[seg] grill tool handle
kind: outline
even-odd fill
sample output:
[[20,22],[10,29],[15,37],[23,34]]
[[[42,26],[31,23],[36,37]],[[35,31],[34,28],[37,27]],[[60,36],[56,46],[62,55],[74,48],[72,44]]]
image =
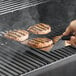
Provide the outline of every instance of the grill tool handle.
[[70,40],[71,36],[75,36],[72,34],[71,34],[67,36],[64,36],[60,39],[65,40]]

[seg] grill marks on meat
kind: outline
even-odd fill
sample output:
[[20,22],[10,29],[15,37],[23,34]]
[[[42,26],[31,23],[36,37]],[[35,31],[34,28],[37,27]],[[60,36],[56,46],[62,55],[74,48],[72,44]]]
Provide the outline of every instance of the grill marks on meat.
[[48,42],[51,40],[47,38],[45,38],[41,39],[43,38],[34,38],[31,40],[29,40],[35,44]]
[[46,30],[46,26],[45,28],[42,24],[38,24],[37,27],[41,28],[42,30]]
[[19,37],[26,35],[22,33],[17,31],[18,30],[14,31],[13,31],[6,33],[9,34]]
[[25,34],[25,30],[18,30],[14,31],[20,34],[23,35],[29,34],[28,33],[27,31]]
[[35,41],[44,43],[45,42],[49,42],[51,40],[47,38],[34,38]]
[[[27,29],[29,32],[26,31],[24,30],[21,30],[19,29],[19,30],[13,30],[13,31],[9,31],[4,34],[4,37],[8,38],[8,39],[12,39],[12,40],[18,41],[22,43],[25,44],[25,41],[27,45],[31,46],[31,47],[34,47],[34,48],[44,48],[44,47],[52,46],[53,43],[53,41],[47,38],[34,38],[30,40],[26,40],[26,39],[28,39],[29,36],[29,32],[33,33],[33,34],[41,34],[42,35],[42,34],[48,34],[49,32],[51,32],[51,27],[48,25],[43,23],[40,23],[30,27]],[[26,40],[26,41],[25,40]]]
[[4,34],[4,37],[18,41],[23,41],[27,39],[28,39],[29,35],[29,33],[27,31],[23,30],[13,30],[15,31],[10,31]]
[[51,40],[47,38],[34,38],[28,41],[28,45],[34,48],[42,48],[47,47],[53,44],[52,40]]
[[48,29],[49,29],[48,25],[47,27],[46,24],[41,23],[39,24]]
[[43,29],[38,27],[39,26],[34,26],[34,28],[40,31],[44,30]]
[[46,24],[40,23],[41,24],[37,24],[28,28],[28,31],[33,33],[36,34],[49,34],[47,33],[51,32],[51,27],[50,26]]
[[8,33],[16,36],[19,37],[23,36],[17,32],[12,31],[14,32],[10,32]]
[[[17,36],[10,34],[8,34],[8,37],[13,38],[17,38]],[[7,36],[6,34],[5,36]]]

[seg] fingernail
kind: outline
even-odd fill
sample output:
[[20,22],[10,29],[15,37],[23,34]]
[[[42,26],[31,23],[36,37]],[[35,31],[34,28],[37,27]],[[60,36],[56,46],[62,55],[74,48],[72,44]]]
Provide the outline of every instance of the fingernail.
[[73,40],[76,39],[75,36],[71,36],[72,41]]

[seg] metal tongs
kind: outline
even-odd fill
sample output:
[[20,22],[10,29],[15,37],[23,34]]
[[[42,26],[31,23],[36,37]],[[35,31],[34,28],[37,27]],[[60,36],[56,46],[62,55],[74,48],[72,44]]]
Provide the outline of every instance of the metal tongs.
[[[71,38],[71,36],[76,36],[76,33],[72,33],[74,34],[70,34],[66,36],[63,36],[62,34],[61,38],[56,42],[58,43],[55,43],[52,49],[53,50],[59,49],[65,47],[64,43],[65,45],[65,40],[70,40]],[[72,45],[71,44],[71,46],[72,46]],[[73,45],[73,47],[74,47],[74,46]]]
[[76,34],[72,33],[74,34],[70,34],[66,36],[62,36],[61,40],[62,39],[63,40],[70,40],[71,36],[76,36]]

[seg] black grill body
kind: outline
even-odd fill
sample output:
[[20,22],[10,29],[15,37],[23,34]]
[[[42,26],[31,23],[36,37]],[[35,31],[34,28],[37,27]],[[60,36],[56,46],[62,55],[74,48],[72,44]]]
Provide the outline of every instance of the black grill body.
[[[68,18],[65,12],[66,12],[66,9],[63,8],[67,7],[67,4],[63,2],[60,0],[59,1],[55,0],[46,0],[48,1],[40,0],[19,0],[15,1],[15,0],[10,1],[6,0],[7,1],[0,1],[0,35],[0,76],[40,76],[41,73],[44,73],[46,76],[50,76],[45,74],[46,72],[47,71],[52,70],[67,63],[69,63],[74,61],[76,60],[75,56],[76,58],[75,52],[76,54],[76,48],[71,46],[64,47],[64,41],[60,40],[55,45],[49,52],[46,52],[38,49],[32,48],[26,45],[24,45],[20,43],[3,37],[2,34],[4,32],[15,29],[25,29],[25,30],[30,26],[41,22],[49,24],[52,28],[52,32],[46,35],[30,35],[30,38],[37,37],[46,37],[51,39],[55,36],[62,34],[67,26],[70,20],[70,18],[68,21]],[[66,7],[63,7],[64,6]],[[28,7],[30,8],[27,8]],[[41,76],[43,75],[44,76],[43,74]]]
[[[36,70],[37,73],[37,71],[41,72],[41,70],[41,69],[45,69],[43,68],[49,69],[48,67],[51,65],[52,68],[52,65],[58,65],[55,63],[59,63],[59,62],[64,60],[64,61],[72,57],[72,55],[76,53],[76,48],[70,46],[62,48],[62,49],[53,50],[49,52],[45,52],[37,49],[31,48],[30,48],[27,46],[21,44],[17,42],[13,41],[10,40],[2,37],[0,40],[1,40],[0,43],[1,44],[0,47],[0,61],[1,75],[4,76],[21,76],[19,75],[23,76],[21,75],[25,76],[29,76],[30,74],[34,74]],[[42,70],[43,71],[44,71],[46,70]],[[69,56],[71,57],[68,57]]]

